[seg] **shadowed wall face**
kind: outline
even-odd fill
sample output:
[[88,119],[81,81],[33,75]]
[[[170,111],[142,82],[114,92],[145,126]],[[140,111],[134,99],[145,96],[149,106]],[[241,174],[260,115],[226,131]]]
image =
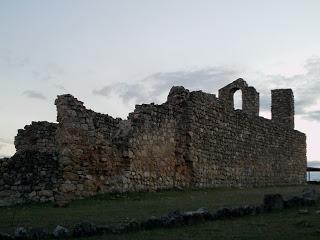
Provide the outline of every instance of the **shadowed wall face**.
[[217,99],[213,101],[209,98],[211,94],[192,92],[189,100],[191,109],[190,118],[193,122],[189,125],[192,136],[189,150],[190,158],[193,162],[194,184],[200,187],[222,186],[226,187],[235,186],[266,186],[296,184],[300,184],[305,182],[306,157],[306,138],[304,134],[289,128],[280,125],[262,117],[253,117],[240,110],[228,111],[227,113],[223,103]]
[[35,201],[40,202],[53,201],[62,177],[62,172],[59,164],[56,141],[56,132],[59,124],[41,121],[39,122],[34,122],[30,125],[26,125],[24,129],[19,129],[16,137],[15,138],[15,146],[17,151],[13,157],[9,158],[0,159],[0,205],[9,205],[14,203],[18,203],[26,201]]

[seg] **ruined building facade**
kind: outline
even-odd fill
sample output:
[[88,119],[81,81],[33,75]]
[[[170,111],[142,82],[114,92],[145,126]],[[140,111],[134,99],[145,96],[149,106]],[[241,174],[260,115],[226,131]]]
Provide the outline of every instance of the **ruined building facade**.
[[[282,89],[272,90],[272,120],[259,116],[259,93],[241,78],[219,90],[219,97],[200,91],[190,91],[182,87],[172,87],[166,102],[160,105],[150,104],[137,105],[134,111],[124,120],[95,112],[84,107],[83,103],[70,95],[60,95],[55,102],[57,109],[57,123],[35,122],[19,130],[15,139],[16,153],[12,158],[0,159],[0,199],[13,202],[26,201],[65,201],[110,192],[143,191],[181,187],[246,187],[301,184],[305,182],[306,156],[306,135],[294,129],[294,97],[291,89]],[[237,89],[242,91],[242,110],[234,110],[233,94]]]

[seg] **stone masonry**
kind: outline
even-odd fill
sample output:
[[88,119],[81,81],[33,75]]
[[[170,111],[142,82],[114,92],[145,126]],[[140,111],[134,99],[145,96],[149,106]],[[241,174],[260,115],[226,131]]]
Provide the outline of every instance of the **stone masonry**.
[[[134,111],[124,120],[95,112],[85,108],[82,102],[69,94],[58,96],[55,102],[57,109],[57,123],[35,122],[19,131],[15,139],[16,152],[13,157],[0,159],[0,201],[2,205],[28,201],[48,201],[67,202],[71,200],[111,192],[149,191],[179,187],[247,187],[300,184],[305,183],[306,156],[306,135],[294,129],[294,102],[292,89],[282,89],[272,90],[272,120],[259,116],[259,93],[241,78],[219,90],[219,97],[200,91],[191,92],[183,87],[173,87],[170,91],[166,102],[160,105],[152,104],[137,105]],[[242,91],[243,110],[234,110],[233,94],[238,90]]]

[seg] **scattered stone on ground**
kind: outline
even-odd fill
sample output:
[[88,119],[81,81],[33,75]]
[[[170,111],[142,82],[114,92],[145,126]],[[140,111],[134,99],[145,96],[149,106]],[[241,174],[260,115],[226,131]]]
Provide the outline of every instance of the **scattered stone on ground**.
[[59,225],[57,226],[56,226],[52,233],[52,235],[56,238],[65,238],[71,236],[71,234],[70,230],[65,227]]
[[96,234],[97,233],[97,229],[96,225],[90,222],[83,222],[76,224],[72,230],[72,234],[74,237],[78,237],[91,236]]
[[301,209],[297,212],[300,214],[309,214],[309,210],[307,209]]
[[266,211],[279,210],[280,210],[284,208],[284,201],[281,195],[279,194],[268,194],[264,196],[264,200],[263,201],[264,207]]
[[15,229],[14,236],[15,238],[19,239],[23,239],[27,238],[27,229],[23,227],[18,227]]

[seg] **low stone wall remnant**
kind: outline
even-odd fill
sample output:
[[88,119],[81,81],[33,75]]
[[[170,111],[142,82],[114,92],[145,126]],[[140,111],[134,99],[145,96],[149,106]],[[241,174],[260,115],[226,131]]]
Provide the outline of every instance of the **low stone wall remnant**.
[[[153,216],[150,217],[141,221],[133,219],[110,225],[101,224],[97,226],[94,222],[83,221],[72,226],[71,227],[58,225],[50,233],[47,229],[37,228],[33,228],[17,227],[13,235],[5,233],[0,233],[0,239],[17,239],[21,240],[36,239],[46,239],[50,237],[60,239],[71,238],[69,237],[78,238],[105,234],[107,235],[124,234],[133,232],[157,229],[164,229],[185,226],[190,226],[210,221],[223,220],[242,218],[248,216],[257,216],[275,211],[281,211],[296,208],[304,207],[297,212],[300,214],[309,214],[309,207],[316,205],[319,200],[318,193],[313,189],[306,189],[308,193],[301,196],[294,196],[288,199],[284,199],[281,194],[269,194],[265,195],[262,204],[237,206],[231,207],[222,207],[212,212],[207,209],[202,207],[194,211],[181,212],[177,210],[172,211],[165,215],[159,217]],[[315,212],[319,215],[318,211]]]

